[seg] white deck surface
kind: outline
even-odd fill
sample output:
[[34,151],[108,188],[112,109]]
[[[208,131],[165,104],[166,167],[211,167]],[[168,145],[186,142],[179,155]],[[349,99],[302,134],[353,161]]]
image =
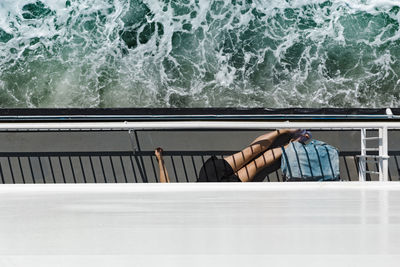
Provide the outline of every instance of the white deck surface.
[[0,266],[52,267],[93,266],[231,266],[336,266],[400,266],[400,182],[376,183],[339,182],[335,183],[274,183],[240,184],[138,184],[122,185],[118,184],[96,185],[0,185]]

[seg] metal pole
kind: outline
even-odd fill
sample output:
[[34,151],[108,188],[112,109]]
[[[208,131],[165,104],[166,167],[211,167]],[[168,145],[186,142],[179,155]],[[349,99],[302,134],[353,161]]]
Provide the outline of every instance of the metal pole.
[[288,121],[282,122],[260,121],[189,121],[173,121],[151,122],[92,122],[88,123],[84,122],[74,123],[69,122],[61,123],[0,123],[0,130],[31,130],[33,129],[56,130],[128,130],[132,129],[139,130],[154,130],[161,129],[166,130],[171,129],[175,130],[184,129],[233,129],[269,129],[292,128],[317,129],[334,130],[340,130],[344,129],[353,130],[359,130],[363,128],[370,129],[375,129],[383,127],[390,129],[400,129],[400,122],[354,122],[350,121],[346,122],[323,122],[319,121],[301,122],[292,122]]
[[361,156],[359,159],[359,181],[362,182],[366,181],[366,157],[365,159],[366,153],[366,129],[361,129],[360,134],[361,132]]
[[379,129],[379,138],[380,136],[379,143],[379,154],[380,158],[379,163],[380,161],[379,168],[380,166],[379,175],[379,181],[388,181],[388,162],[389,158],[388,153],[388,129],[387,127],[383,127]]
[[379,133],[379,144],[378,142],[379,150],[379,180],[380,182],[383,181],[383,175],[384,177],[383,170],[383,157],[382,159],[383,151],[383,128],[380,128],[378,129]]
[[[132,147],[133,157],[134,157],[140,174],[142,178],[143,182],[147,183],[148,181],[148,179],[142,155],[137,153],[138,151],[140,152],[141,150],[137,134],[136,130],[134,130],[130,129],[128,132]],[[140,157],[140,161],[139,162],[138,156]]]

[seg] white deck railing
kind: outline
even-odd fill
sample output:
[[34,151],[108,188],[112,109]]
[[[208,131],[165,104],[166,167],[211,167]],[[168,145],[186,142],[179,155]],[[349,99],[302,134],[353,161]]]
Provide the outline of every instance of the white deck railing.
[[[388,163],[389,159],[388,152],[388,130],[395,129],[400,129],[400,122],[373,122],[353,121],[339,122],[335,121],[331,122],[321,121],[299,122],[283,121],[285,122],[251,121],[153,121],[149,122],[141,121],[139,122],[73,122],[25,123],[0,123],[0,130],[6,131],[15,130],[21,131],[28,130],[151,130],[166,129],[170,130],[205,129],[219,130],[226,129],[246,129],[251,130],[289,128],[301,128],[319,130],[360,130],[361,136],[359,180],[365,182],[367,173],[379,174],[379,181],[388,181]],[[366,171],[366,164],[369,158],[377,158],[379,162],[379,172]],[[374,137],[367,137],[366,130],[377,130],[380,136]],[[378,147],[374,148],[367,147],[367,140],[378,140]],[[368,155],[367,152],[372,150],[379,151],[378,156]]]

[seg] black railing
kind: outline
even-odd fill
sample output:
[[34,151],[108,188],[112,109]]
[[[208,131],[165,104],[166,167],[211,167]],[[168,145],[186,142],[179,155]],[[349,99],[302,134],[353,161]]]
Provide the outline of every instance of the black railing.
[[[124,151],[100,152],[0,152],[0,183],[5,184],[46,183],[134,183],[159,182],[159,177],[157,161],[154,155],[154,151],[142,151],[138,152]],[[196,182],[202,165],[212,155],[220,157],[233,154],[238,151],[165,151],[164,157],[171,182]],[[341,179],[347,181],[358,181],[358,151],[340,152],[340,159]],[[400,173],[400,152],[391,152],[389,164],[389,181],[399,181]],[[257,181],[275,182],[282,181],[282,174],[278,168],[268,173],[262,173]],[[367,164],[367,170],[378,170],[378,160]],[[377,180],[377,176],[367,174],[367,180]]]

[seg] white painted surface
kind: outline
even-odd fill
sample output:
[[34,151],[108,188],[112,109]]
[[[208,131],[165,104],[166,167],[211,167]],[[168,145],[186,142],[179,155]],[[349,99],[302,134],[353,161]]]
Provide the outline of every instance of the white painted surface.
[[137,184],[123,185],[119,184],[95,185],[0,185],[0,266],[36,266],[40,267],[55,266],[248,266],[399,266],[400,258],[400,182],[378,183],[339,182],[335,183],[278,183],[246,184]]
[[55,130],[64,129],[70,130],[77,129],[87,130],[94,129],[130,129],[139,130],[162,129],[246,129],[250,130],[255,129],[268,129],[291,128],[320,129],[360,129],[364,128],[375,129],[386,127],[389,129],[400,129],[400,122],[396,121],[332,121],[328,122],[322,121],[308,121],[304,122],[288,121],[237,121],[197,121],[190,120],[186,121],[163,121],[111,122],[36,122],[28,123],[24,122],[12,123],[0,123],[0,130],[14,130],[51,129]]

